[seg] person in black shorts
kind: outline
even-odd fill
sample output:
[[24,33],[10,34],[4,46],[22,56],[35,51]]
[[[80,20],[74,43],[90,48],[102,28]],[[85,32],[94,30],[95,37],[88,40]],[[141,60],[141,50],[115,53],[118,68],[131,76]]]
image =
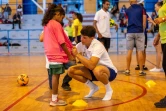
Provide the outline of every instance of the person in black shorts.
[[[110,18],[111,20],[110,16],[110,12],[109,14],[108,10],[110,6],[110,1],[108,0],[103,0],[102,5],[102,9],[96,12],[94,19],[93,25],[95,28],[98,35],[98,40],[104,44],[105,49],[106,47],[107,52],[110,47],[110,40],[111,36],[110,27]],[[118,25],[116,24],[114,24],[116,31],[118,30]]]

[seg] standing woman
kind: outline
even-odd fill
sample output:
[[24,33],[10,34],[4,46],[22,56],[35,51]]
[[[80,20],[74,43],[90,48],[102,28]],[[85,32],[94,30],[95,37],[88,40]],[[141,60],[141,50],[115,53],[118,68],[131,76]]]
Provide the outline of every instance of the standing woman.
[[[160,42],[158,41],[161,40],[161,46],[163,54],[163,59],[162,64],[165,74],[166,77],[166,0],[163,0],[163,6],[159,9],[158,14],[160,16],[153,21],[157,24],[159,24],[159,33],[154,40],[153,44],[156,45]],[[159,101],[160,102],[155,103],[155,106],[158,108],[166,108],[166,97],[164,97],[164,98]]]
[[44,41],[43,39],[44,45],[45,55],[47,56],[49,63],[50,73],[52,76],[52,97],[50,102],[50,106],[62,105],[66,105],[67,104],[65,101],[61,100],[58,99],[58,92],[59,78],[61,73],[62,75],[65,71],[65,68],[63,64],[68,62],[68,60],[74,60],[74,58],[71,54],[72,45],[70,41],[66,35],[63,28],[62,29],[61,23],[63,19],[65,16],[65,12],[62,7],[52,4],[48,9],[48,11],[46,12],[42,21],[42,25],[44,28]]
[[23,10],[21,5],[19,4],[17,8],[17,12],[19,13],[21,17],[21,22],[23,18]]
[[19,4],[17,8],[17,12],[21,13],[20,14],[21,17],[23,14],[23,10],[21,5]]
[[[162,58],[162,57],[161,42],[159,41],[160,42],[156,45],[154,45],[154,46],[156,50],[156,67],[155,67],[152,69],[148,71],[154,72],[158,72],[162,71],[162,69],[160,65]],[[156,18],[152,19],[154,18],[148,18],[148,20],[152,22],[152,26],[154,29],[152,30],[158,31],[159,29],[159,25],[154,23],[154,21],[152,21]],[[155,10],[157,13],[162,6],[163,4],[163,2],[157,2],[155,5]],[[158,16],[157,14],[156,19]],[[158,34],[157,35],[158,37]]]
[[72,20],[67,17],[65,18],[68,20],[72,22],[73,38],[74,37],[75,38],[75,42],[77,43],[81,42],[81,32],[83,19],[82,14],[74,12],[72,15],[73,20]]

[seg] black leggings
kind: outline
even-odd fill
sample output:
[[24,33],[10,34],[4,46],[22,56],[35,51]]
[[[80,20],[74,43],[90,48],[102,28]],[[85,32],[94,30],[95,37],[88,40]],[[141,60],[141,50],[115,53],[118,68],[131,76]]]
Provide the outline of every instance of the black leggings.
[[166,77],[166,42],[165,44],[161,44],[163,55],[162,67],[163,67],[165,74]]

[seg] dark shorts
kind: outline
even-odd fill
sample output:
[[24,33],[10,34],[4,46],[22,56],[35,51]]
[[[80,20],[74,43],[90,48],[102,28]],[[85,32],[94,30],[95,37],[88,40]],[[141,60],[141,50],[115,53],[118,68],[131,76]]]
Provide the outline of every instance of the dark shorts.
[[[116,78],[117,74],[113,69],[106,67],[109,69],[110,73],[109,81],[112,81]],[[93,73],[93,71],[91,70],[89,70],[92,77],[92,80],[90,81],[98,81]]]
[[76,61],[69,61],[68,63],[64,63],[65,70],[66,69],[67,69],[72,66],[75,65],[76,65]]
[[63,74],[65,72],[65,68],[63,64],[50,64],[49,66],[50,70],[50,74],[54,75],[55,74]]
[[100,42],[104,43],[104,47],[107,49],[111,48],[110,47],[110,38],[107,38],[103,37],[101,38],[97,38]]
[[73,42],[75,38],[71,36],[69,36],[70,41]]
[[81,35],[77,36],[77,39],[78,43],[81,42]]

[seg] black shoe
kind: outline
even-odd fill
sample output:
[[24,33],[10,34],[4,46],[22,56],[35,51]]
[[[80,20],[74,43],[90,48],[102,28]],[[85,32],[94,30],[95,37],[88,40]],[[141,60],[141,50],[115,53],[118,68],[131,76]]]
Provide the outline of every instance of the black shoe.
[[147,70],[149,69],[145,66],[143,66],[143,70]]
[[159,101],[161,102],[162,101],[166,101],[166,95],[164,98]]
[[140,70],[140,68],[138,64],[135,69],[136,70]]
[[66,91],[71,91],[71,87],[67,85],[66,86],[62,86],[62,88]]
[[154,105],[158,108],[166,108],[166,97],[164,97],[164,98],[160,100],[160,101],[155,103]]

